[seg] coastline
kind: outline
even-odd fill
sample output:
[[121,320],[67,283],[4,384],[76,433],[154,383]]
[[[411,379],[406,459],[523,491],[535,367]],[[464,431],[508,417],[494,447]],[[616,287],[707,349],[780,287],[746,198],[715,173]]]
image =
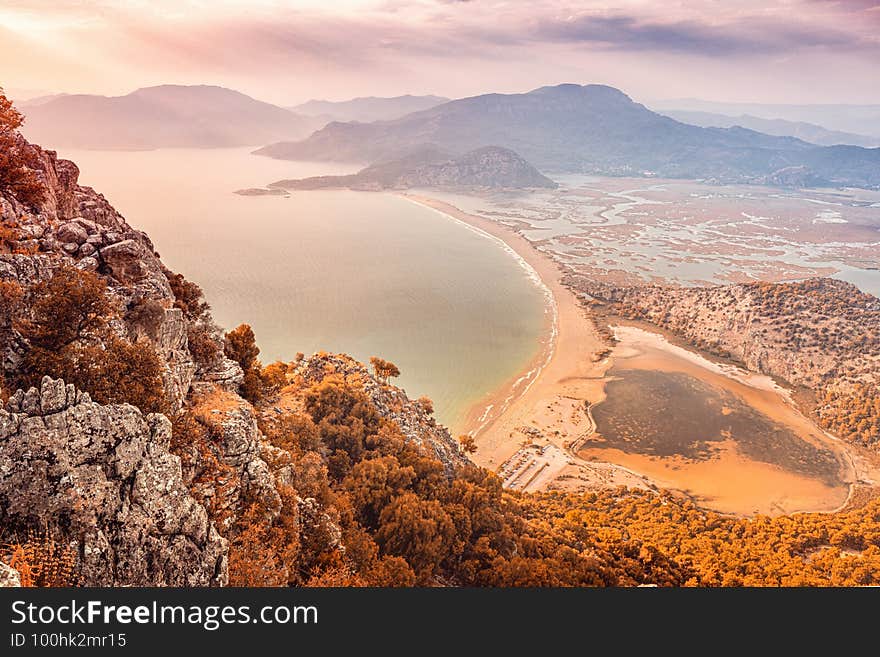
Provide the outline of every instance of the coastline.
[[[587,460],[579,450],[595,429],[589,408],[605,399],[606,376],[614,361],[593,320],[572,291],[561,283],[562,271],[556,262],[515,230],[491,220],[462,211],[449,203],[417,194],[401,193],[399,197],[436,211],[500,242],[532,275],[537,276],[548,297],[548,327],[536,356],[513,378],[474,407],[467,416],[465,428],[475,439],[478,450],[471,458],[479,465],[499,473],[506,487],[523,490],[556,490],[579,491],[622,486],[654,490],[666,489],[697,501],[702,496],[674,485],[655,468],[640,468],[637,459],[624,463],[608,460],[597,453]],[[768,377],[744,371],[737,367],[709,361],[712,372],[740,384],[777,395],[795,411],[789,391]],[[835,446],[835,451],[846,459],[850,471],[845,501],[812,509],[795,506],[797,511],[837,512],[846,507],[852,496],[857,471],[866,469],[855,465],[849,446],[822,431]],[[690,349],[669,343],[672,352],[687,360],[703,360]],[[754,511],[736,504],[715,511],[747,516]],[[771,515],[785,510],[763,509]]]
[[556,351],[559,328],[559,314],[557,298],[546,282],[548,271],[552,267],[558,273],[556,263],[533,248],[526,238],[491,221],[467,213],[445,202],[415,194],[401,193],[397,196],[424,208],[434,211],[455,222],[494,241],[514,258],[526,272],[533,284],[541,290],[545,299],[545,320],[538,348],[534,356],[507,381],[472,406],[466,414],[463,433],[476,437],[509,408],[510,404],[532,387],[552,359]]
[[[607,359],[598,360],[595,356],[607,348],[572,291],[561,283],[562,271],[553,259],[537,250],[525,237],[498,223],[463,211],[445,202],[416,194],[402,193],[400,197],[434,210],[496,239],[511,251],[539,277],[548,295],[552,323],[535,358],[512,380],[493,393],[468,414],[466,428],[475,438],[478,449],[473,458],[479,465],[496,470],[518,451],[525,440],[534,442],[538,432],[544,434],[540,444],[552,444],[564,450],[584,432],[587,422],[583,407],[585,400],[594,403],[601,398],[605,371],[610,364]],[[651,487],[649,482],[640,477],[641,481],[630,483]],[[565,467],[574,465],[569,459]]]

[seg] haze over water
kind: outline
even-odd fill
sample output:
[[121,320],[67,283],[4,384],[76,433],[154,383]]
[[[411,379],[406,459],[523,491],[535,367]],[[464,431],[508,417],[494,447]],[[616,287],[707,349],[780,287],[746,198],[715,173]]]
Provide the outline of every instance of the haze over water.
[[535,356],[544,324],[544,297],[520,266],[499,244],[437,213],[389,194],[343,191],[300,192],[284,197],[243,197],[232,193],[235,189],[263,185],[276,179],[341,172],[339,165],[278,161],[250,155],[248,148],[207,150],[175,149],[137,152],[65,151],[59,155],[73,159],[81,168],[80,182],[101,191],[134,227],[147,231],[166,264],[202,286],[218,323],[228,329],[246,321],[254,328],[264,363],[322,350],[348,353],[365,362],[375,354],[394,361],[403,373],[397,382],[412,397],[427,395],[434,401],[438,420],[457,430],[469,408],[517,374]]

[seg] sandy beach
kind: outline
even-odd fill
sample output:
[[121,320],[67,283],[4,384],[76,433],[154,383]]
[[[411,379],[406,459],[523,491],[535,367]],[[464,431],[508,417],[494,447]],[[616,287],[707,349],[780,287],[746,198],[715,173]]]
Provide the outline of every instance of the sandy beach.
[[561,283],[561,271],[553,260],[536,249],[526,238],[495,222],[464,212],[448,203],[407,193],[404,198],[439,211],[501,240],[536,272],[552,297],[547,302],[552,304],[547,331],[539,352],[520,377],[510,382],[474,408],[466,424],[469,433],[475,436],[478,450],[472,458],[480,465],[496,471],[522,449],[527,463],[533,461],[541,473],[521,488],[528,490],[551,487],[576,489],[623,485],[647,488],[656,487],[648,479],[622,467],[606,463],[588,463],[573,455],[569,448],[593,430],[586,406],[602,399],[603,378],[610,361],[598,357],[607,348],[597,333],[593,323],[570,290]]

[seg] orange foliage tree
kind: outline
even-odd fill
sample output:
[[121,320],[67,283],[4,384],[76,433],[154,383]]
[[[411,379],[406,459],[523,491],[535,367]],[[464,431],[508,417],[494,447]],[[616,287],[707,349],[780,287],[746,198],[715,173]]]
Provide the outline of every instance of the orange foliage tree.
[[375,356],[370,358],[370,362],[373,368],[376,377],[384,383],[388,384],[391,378],[400,376],[400,371],[397,366],[391,362]]
[[24,119],[0,88],[0,193],[10,195],[20,202],[33,207],[40,203],[44,193],[43,186],[32,168],[28,167],[22,148],[23,142],[17,133]]
[[148,342],[130,342],[115,334],[109,322],[119,314],[107,293],[105,281],[96,274],[65,265],[59,268],[52,277],[33,286],[25,294],[24,302],[18,304],[16,315],[11,320],[19,329],[28,346],[21,366],[11,379],[14,387],[36,386],[44,375],[63,379],[89,394],[97,401],[103,403],[132,403],[146,412],[162,412],[167,407],[163,379],[163,362]]
[[299,560],[300,544],[296,493],[289,487],[281,485],[278,490],[283,504],[275,520],[267,520],[265,509],[258,503],[251,504],[239,520],[230,541],[229,554],[230,585],[246,587],[263,586],[287,586],[299,582]]
[[226,356],[240,365],[244,373],[244,377],[241,387],[241,393],[243,397],[252,403],[257,404],[264,394],[260,363],[257,359],[260,351],[256,344],[255,336],[251,327],[245,323],[226,334],[224,348]]
[[461,435],[458,439],[460,449],[463,453],[468,454],[474,454],[477,450],[477,446],[474,437],[470,435]]
[[68,587],[75,586],[80,582],[77,572],[78,560],[76,551],[69,545],[62,544],[54,538],[50,531],[46,530],[39,534],[30,531],[26,542],[9,544],[1,551],[5,553],[4,560],[19,573],[21,587]]

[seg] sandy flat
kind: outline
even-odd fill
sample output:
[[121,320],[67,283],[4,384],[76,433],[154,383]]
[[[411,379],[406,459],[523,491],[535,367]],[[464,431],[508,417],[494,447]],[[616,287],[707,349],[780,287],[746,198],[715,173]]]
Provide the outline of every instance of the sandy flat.
[[717,512],[736,515],[762,514],[771,516],[806,511],[834,511],[843,507],[848,499],[849,486],[829,486],[816,479],[791,473],[769,464],[746,458],[738,452],[732,442],[720,445],[719,454],[708,460],[690,460],[679,457],[653,457],[640,454],[630,454],[617,449],[594,448],[581,452],[590,457],[625,465],[649,478],[660,487],[684,492],[700,506]]

